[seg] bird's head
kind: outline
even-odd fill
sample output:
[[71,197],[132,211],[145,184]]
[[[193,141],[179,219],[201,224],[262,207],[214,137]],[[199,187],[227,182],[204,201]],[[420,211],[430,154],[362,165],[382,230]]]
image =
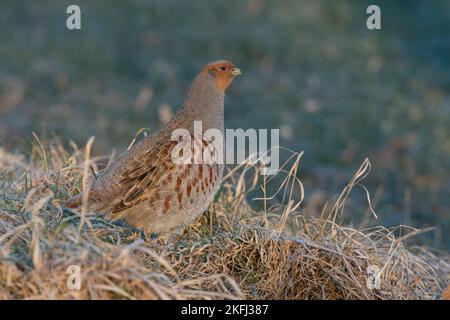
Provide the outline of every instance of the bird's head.
[[219,90],[224,91],[228,88],[231,83],[236,76],[241,75],[241,72],[239,68],[235,67],[233,63],[229,61],[223,60],[218,60],[220,61],[213,62],[205,66],[202,71],[210,77],[212,77],[213,82]]

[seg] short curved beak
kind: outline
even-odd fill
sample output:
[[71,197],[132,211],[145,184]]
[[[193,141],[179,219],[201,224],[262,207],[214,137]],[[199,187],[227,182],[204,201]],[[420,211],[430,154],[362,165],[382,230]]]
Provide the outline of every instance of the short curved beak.
[[235,76],[242,75],[242,73],[240,69],[239,68],[233,67],[232,75]]

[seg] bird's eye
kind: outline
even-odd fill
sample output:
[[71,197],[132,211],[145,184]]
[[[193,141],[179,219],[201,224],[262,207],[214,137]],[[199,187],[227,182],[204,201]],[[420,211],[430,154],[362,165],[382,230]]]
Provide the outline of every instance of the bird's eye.
[[227,69],[223,66],[221,66],[220,69],[221,71],[225,71]]

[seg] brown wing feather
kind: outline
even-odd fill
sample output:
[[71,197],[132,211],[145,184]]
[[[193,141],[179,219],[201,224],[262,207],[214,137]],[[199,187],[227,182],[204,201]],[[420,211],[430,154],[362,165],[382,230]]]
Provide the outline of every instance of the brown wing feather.
[[123,192],[121,196],[121,201],[112,208],[112,213],[116,213],[127,209],[143,201],[147,200],[151,201],[154,193],[158,188],[158,186],[163,178],[170,173],[173,168],[170,158],[171,152],[174,142],[170,141],[161,141],[150,150],[135,157],[128,163],[127,168],[121,175],[118,183],[122,185]]

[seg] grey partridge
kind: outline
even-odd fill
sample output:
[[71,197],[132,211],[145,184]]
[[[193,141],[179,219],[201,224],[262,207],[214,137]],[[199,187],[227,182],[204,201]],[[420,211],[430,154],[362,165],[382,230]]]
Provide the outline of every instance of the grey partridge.
[[[223,137],[224,125],[224,100],[225,92],[235,77],[241,73],[232,62],[221,60],[206,65],[196,77],[193,82],[183,105],[168,124],[160,130],[146,137],[116,158],[111,164],[99,173],[89,186],[88,199],[86,205],[89,211],[104,211],[111,220],[123,219],[130,224],[148,233],[168,234],[181,232],[188,225],[195,221],[198,216],[207,209],[221,183],[223,168],[223,164],[219,162],[193,162],[185,164],[174,161],[172,153],[178,142],[171,137],[175,129],[184,128],[192,137],[193,141],[198,142],[198,137],[194,137],[194,121],[201,121],[203,132],[209,129],[219,129]],[[83,195],[79,194],[66,201],[65,206],[73,208],[80,207]],[[200,146],[206,147],[206,141],[201,141]],[[211,150],[213,154],[224,150]]]

